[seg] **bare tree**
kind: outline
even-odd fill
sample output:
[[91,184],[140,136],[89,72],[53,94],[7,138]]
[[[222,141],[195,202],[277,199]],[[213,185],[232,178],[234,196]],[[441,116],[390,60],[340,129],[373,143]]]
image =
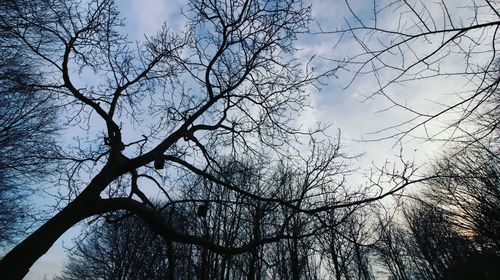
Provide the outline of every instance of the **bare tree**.
[[[177,275],[176,270],[176,265],[187,261],[185,252],[180,247],[176,247],[171,243],[152,232],[145,223],[133,216],[127,216],[114,221],[109,216],[107,220],[103,219],[90,226],[70,251],[69,258],[60,277],[55,278],[60,280],[81,279],[168,279],[188,279],[184,270],[180,270]],[[188,225],[180,215],[171,213],[167,219],[171,219],[175,216],[176,221],[171,223],[176,225],[180,230]]]
[[[297,239],[311,234],[312,229],[294,236],[282,230],[287,224],[276,225],[277,230],[259,238],[249,235],[229,245],[218,243],[199,235],[183,233],[165,219],[147,196],[158,191],[168,203],[179,199],[175,190],[179,183],[189,175],[199,176],[232,192],[262,203],[274,203],[295,213],[313,218],[327,210],[371,202],[385,197],[416,181],[410,181],[411,167],[390,177],[391,191],[361,195],[361,190],[331,201],[319,200],[321,192],[336,193],[325,185],[335,187],[339,181],[339,162],[345,160],[336,143],[315,141],[315,135],[321,131],[301,132],[294,124],[293,119],[307,104],[307,88],[334,74],[334,69],[319,73],[313,70],[314,61],[294,59],[294,41],[300,34],[308,32],[310,9],[299,0],[273,1],[262,0],[222,2],[218,1],[190,1],[186,13],[189,29],[184,33],[175,34],[164,25],[156,34],[134,45],[119,30],[123,24],[113,0],[97,0],[82,2],[47,0],[36,4],[29,1],[19,2],[1,21],[15,24],[8,32],[22,46],[28,61],[37,61],[45,70],[37,86],[55,95],[65,111],[63,124],[77,131],[73,142],[54,159],[60,162],[61,210],[6,255],[0,262],[0,273],[12,279],[22,278],[37,259],[41,257],[66,230],[86,218],[120,210],[127,211],[142,218],[154,231],[171,241],[196,245],[222,255],[233,255],[248,252],[258,246],[285,239]],[[236,162],[249,157],[272,166],[283,161],[299,170],[302,178],[299,197],[291,197],[265,189],[261,192],[243,189],[225,176],[223,158],[232,157]],[[301,152],[304,143],[310,145],[310,152]]]
[[434,164],[433,172],[440,174],[429,183],[428,197],[436,204],[441,207],[449,219],[453,221],[456,227],[472,236],[484,249],[500,250],[500,181],[499,158],[489,150],[470,147],[466,149],[459,148],[460,153],[450,152],[450,156],[445,156]]
[[[229,247],[249,237],[255,240],[273,236],[277,230],[296,236],[291,239],[254,247],[248,252],[235,256],[213,252],[202,246],[181,244],[162,239],[146,229],[140,220],[134,219],[125,213],[119,221],[91,227],[84,236],[83,244],[70,251],[70,259],[61,279],[98,279],[99,275],[114,279],[119,276],[128,279],[148,279],[163,275],[174,269],[175,275],[169,274],[169,279],[265,279],[269,277],[284,279],[316,279],[317,270],[313,259],[314,236],[302,237],[310,232],[305,228],[317,226],[311,224],[311,218],[288,211],[286,207],[282,207],[283,212],[274,210],[281,205],[274,203],[263,203],[233,192],[208,180],[194,176],[190,178],[182,180],[183,199],[166,202],[164,216],[169,219],[177,217],[175,222],[171,222],[180,232],[200,236],[214,243]],[[239,163],[229,160],[221,160],[225,171],[224,177],[230,179],[243,190],[261,192],[267,191],[282,192],[300,191],[300,180],[283,167],[267,177],[265,173],[269,172],[264,163]],[[150,264],[145,268],[144,263]],[[170,247],[172,252],[168,253]]]
[[[228,247],[233,246],[248,238],[259,240],[260,236],[254,226],[254,215],[260,202],[247,197],[239,193],[232,192],[224,187],[205,179],[193,176],[191,180],[183,181],[184,185],[181,189],[185,200],[191,202],[185,207],[189,207],[194,218],[190,227],[191,232],[208,240]],[[192,246],[192,262],[197,279],[222,279],[245,278],[257,272],[251,272],[252,269],[257,270],[256,266],[259,259],[256,255],[259,250],[257,246],[248,252],[237,256],[225,254],[219,254],[199,246]],[[262,183],[262,174],[265,170],[262,163],[236,162],[229,158],[220,162],[223,166],[224,172],[223,176],[245,191],[258,193]],[[267,187],[270,189],[274,187],[270,183]]]
[[358,207],[352,207],[334,211],[330,211],[328,217],[328,225],[323,232],[317,235],[320,256],[324,259],[326,269],[330,274],[332,279],[340,280],[345,279],[372,279],[371,263],[370,258],[370,249],[375,240],[374,236],[377,231],[372,226],[370,211],[366,209]]
[[[56,130],[57,109],[45,91],[34,86],[40,81],[37,66],[27,62],[18,43],[9,32],[16,23],[1,21],[0,26],[0,84],[0,222],[0,246],[12,244],[13,240],[21,230],[20,225],[28,216],[26,197],[36,185],[50,170],[50,165],[47,158],[56,151],[54,138]],[[6,1],[0,8],[0,17],[8,15],[15,1]]]
[[457,227],[458,219],[448,216],[442,206],[432,201],[417,200],[413,198],[403,206],[400,218],[382,222],[380,239],[374,246],[378,262],[386,269],[393,279],[468,279],[472,278],[485,279],[496,279],[499,274],[498,268],[494,264],[498,262],[498,258],[493,251],[482,249],[474,243],[474,237]]
[[408,261],[410,257],[407,246],[407,235],[401,225],[398,224],[392,219],[388,221],[384,220],[380,220],[380,239],[374,247],[374,250],[378,257],[377,262],[388,271],[391,279],[400,280],[410,280],[414,271],[414,264]]
[[434,205],[418,203],[407,207],[404,211],[405,218],[407,222],[410,236],[409,241],[409,246],[412,259],[418,266],[418,273],[422,278],[429,279],[442,279],[444,273],[452,264],[464,261],[468,254],[475,254],[475,250],[469,240],[458,233],[457,229],[452,226],[452,221],[446,218],[442,210]]
[[[389,223],[389,227],[382,226],[381,241],[377,247],[381,257],[395,279],[409,279],[416,277],[462,279],[446,267],[458,267],[468,262],[461,253],[455,252],[446,247],[457,247],[448,237],[454,236],[460,239],[464,230],[471,232],[479,221],[486,218],[475,205],[485,205],[473,197],[485,197],[484,193],[488,193],[488,200],[495,200],[494,191],[485,191],[483,184],[488,184],[490,190],[496,189],[495,168],[489,167],[498,165],[498,87],[499,81],[497,45],[500,22],[500,7],[496,1],[373,1],[370,7],[346,0],[345,7],[349,13],[343,27],[329,32],[321,25],[321,33],[341,35],[340,45],[345,40],[354,40],[358,48],[351,47],[349,57],[340,59],[353,74],[347,86],[362,84],[376,85],[376,91],[365,92],[366,100],[381,96],[388,104],[387,108],[381,108],[381,112],[400,109],[406,117],[394,119],[394,123],[372,134],[371,140],[395,139],[403,142],[413,138],[436,141],[455,142],[445,158],[439,161],[428,183],[435,189],[433,202],[425,201],[433,207],[425,207],[406,217],[408,224],[402,227],[396,223]],[[424,101],[418,97],[416,84],[432,94],[423,106]],[[475,186],[472,197],[465,195],[467,187],[458,187],[462,181]],[[479,271],[475,257],[471,257],[469,269]],[[449,262],[450,254],[462,261]],[[490,207],[486,212],[495,213],[494,207]],[[450,228],[440,228],[440,224],[447,224]],[[414,258],[411,265],[407,263],[408,258]],[[443,204],[446,211],[435,205]],[[495,225],[495,218],[487,224]],[[454,204],[446,203],[453,197]],[[478,253],[473,250],[468,252],[472,255]],[[468,210],[451,211],[464,208]],[[481,258],[487,264],[487,258]],[[459,269],[466,278],[464,271]]]

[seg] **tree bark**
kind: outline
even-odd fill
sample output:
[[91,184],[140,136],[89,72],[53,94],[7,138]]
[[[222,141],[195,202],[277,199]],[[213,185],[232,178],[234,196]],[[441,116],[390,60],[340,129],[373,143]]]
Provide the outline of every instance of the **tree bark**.
[[99,197],[100,191],[106,187],[113,179],[113,169],[107,164],[102,170],[90,183],[80,195],[35,231],[3,257],[0,261],[0,275],[6,279],[21,279],[26,275],[33,264],[48,251],[58,238],[73,226],[84,219],[97,214],[120,209],[120,205],[116,204],[103,204],[104,200]]
[[7,279],[22,279],[28,273],[30,268],[41,256],[45,254],[60,236],[74,225],[85,218],[93,215],[82,206],[81,200],[75,200],[34,232],[27,238],[10,251],[0,262],[0,274]]

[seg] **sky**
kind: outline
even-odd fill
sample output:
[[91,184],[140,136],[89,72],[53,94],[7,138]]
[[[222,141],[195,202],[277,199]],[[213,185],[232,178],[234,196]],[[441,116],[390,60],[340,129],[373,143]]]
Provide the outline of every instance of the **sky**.
[[[393,139],[384,141],[360,141],[364,139],[380,139],[380,134],[369,134],[386,128],[398,123],[410,116],[407,111],[395,109],[385,110],[389,105],[388,100],[381,97],[365,100],[367,95],[377,87],[376,80],[367,78],[356,80],[350,87],[345,88],[352,73],[346,72],[339,72],[338,78],[331,78],[320,90],[310,89],[310,107],[303,112],[298,121],[307,126],[313,126],[318,122],[330,124],[327,134],[334,136],[341,132],[341,142],[345,152],[352,155],[363,154],[363,156],[355,160],[355,164],[362,170],[382,164],[387,160],[394,161],[402,149],[406,160],[415,162],[420,165],[428,162],[437,155],[443,147],[443,143],[404,139],[404,146]],[[179,11],[187,8],[184,0],[124,0],[117,2],[122,16],[126,18],[126,31],[130,40],[140,40],[146,36],[154,34],[156,29],[165,22],[174,31],[183,29],[186,21]],[[437,103],[449,101],[453,96],[439,93],[452,92],[463,85],[452,79],[447,80],[432,80],[425,83],[412,83],[394,86],[392,90],[393,96],[402,102],[430,112],[438,107]],[[356,48],[354,40],[346,38],[340,46],[334,47],[338,35],[318,34],[313,36],[302,37],[296,42],[298,47],[297,58],[306,60],[311,55],[316,54],[322,58],[340,58],[351,55]],[[25,279],[32,280],[44,279],[45,275],[49,279],[60,271],[63,266],[66,255],[64,248],[71,246],[72,238],[78,234],[79,228],[75,227],[63,235],[49,251],[33,266]],[[318,31],[320,26],[323,31],[332,31],[341,26],[345,26],[346,20],[352,20],[343,1],[312,0],[312,13],[314,20],[311,27],[312,31]],[[371,19],[371,1],[354,0],[351,7],[367,19]],[[378,19],[380,24],[392,24],[400,19],[388,13]],[[461,62],[450,60],[444,67],[459,67]],[[436,122],[429,130],[438,129],[442,124]],[[363,182],[363,178],[359,176],[353,181]],[[467,12],[458,8],[457,13]],[[329,60],[323,60],[321,64],[326,64]],[[468,1],[454,1],[464,3]],[[463,15],[453,15],[458,17]]]

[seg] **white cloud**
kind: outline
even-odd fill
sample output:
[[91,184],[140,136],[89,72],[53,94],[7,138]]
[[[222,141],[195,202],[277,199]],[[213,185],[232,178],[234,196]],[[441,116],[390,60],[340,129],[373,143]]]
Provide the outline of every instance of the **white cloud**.
[[126,18],[126,29],[131,39],[142,40],[144,35],[153,35],[164,22],[174,31],[179,32],[183,30],[185,23],[184,16],[180,14],[181,9],[186,9],[186,1],[184,0],[169,1],[161,0],[126,0],[117,2],[122,16]]

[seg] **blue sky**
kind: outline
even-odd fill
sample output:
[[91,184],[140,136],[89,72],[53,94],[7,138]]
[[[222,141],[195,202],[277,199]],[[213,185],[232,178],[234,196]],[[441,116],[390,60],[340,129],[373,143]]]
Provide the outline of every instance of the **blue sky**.
[[[358,79],[349,88],[345,88],[352,73],[340,71],[338,78],[332,78],[319,90],[310,88],[310,101],[311,107],[306,109],[297,120],[306,127],[313,126],[318,122],[331,124],[328,134],[336,136],[340,129],[345,153],[365,155],[354,162],[364,171],[374,164],[379,165],[388,160],[393,162],[402,148],[406,160],[423,163],[437,155],[443,144],[407,138],[402,146],[394,140],[367,142],[360,139],[376,139],[382,136],[369,134],[394,125],[411,116],[407,111],[394,109],[384,111],[389,105],[387,99],[378,97],[362,102],[377,86],[374,79]],[[123,17],[126,17],[126,31],[130,40],[141,40],[146,36],[154,34],[157,28],[165,21],[174,32],[184,29],[185,21],[179,10],[186,9],[186,1],[180,0],[163,1],[159,0],[124,0],[117,2]],[[440,80],[435,79],[420,83],[409,83],[392,87],[391,92],[392,96],[401,102],[429,112],[439,108],[438,102],[447,102],[456,96],[447,94],[465,86],[465,82],[454,79]],[[298,49],[297,58],[305,60],[313,54],[328,58],[340,58],[351,55],[357,50],[355,42],[347,37],[336,49],[332,48],[337,39],[337,35],[318,35],[299,38],[297,42]],[[334,30],[345,24],[345,19],[350,20],[344,1],[312,0],[312,14],[316,21],[312,23],[311,29],[317,31],[319,25],[324,30]],[[78,232],[79,228],[74,228],[61,237],[50,251],[37,262],[26,278],[32,280],[43,279],[44,275],[51,276],[62,268],[66,253],[62,245],[71,246],[71,240]],[[351,8],[358,11],[361,16],[371,19],[372,1],[353,0]],[[392,16],[390,11],[377,20],[382,24],[391,25],[398,21],[398,17]],[[459,58],[451,59],[443,67],[460,67],[462,63]],[[467,9],[457,9],[454,16],[467,18]],[[429,131],[439,129],[442,124],[438,122],[428,126]],[[353,178],[354,182],[363,183],[362,176]],[[469,1],[454,1],[456,5],[465,3]],[[439,15],[439,6],[431,6],[436,8],[435,14]],[[320,66],[327,64],[328,60],[320,61]]]

